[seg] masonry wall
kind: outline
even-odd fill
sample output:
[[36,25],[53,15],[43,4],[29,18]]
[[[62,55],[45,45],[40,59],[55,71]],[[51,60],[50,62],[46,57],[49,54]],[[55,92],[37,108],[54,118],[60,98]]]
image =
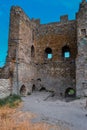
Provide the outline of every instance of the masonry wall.
[[10,79],[0,79],[0,99],[3,98],[4,98],[10,95],[11,88],[10,87]]
[[9,76],[9,68],[5,66],[6,67],[0,68],[0,99],[3,98],[4,98],[10,95],[11,93],[11,80]]
[[25,94],[30,93],[32,90],[31,84],[31,80],[34,75],[35,71],[35,69],[32,65],[31,67],[31,46],[33,45],[32,36],[33,25],[34,26],[30,21],[30,20],[23,11],[20,7],[12,7],[11,12],[10,26],[9,43],[9,53],[8,58],[11,65],[10,64],[10,69],[12,74],[11,78],[12,88],[12,93],[20,94],[20,91],[25,91]]
[[[49,91],[54,91],[57,95],[65,97],[66,90],[69,88],[73,88],[75,91],[76,87],[76,80],[75,73],[76,71],[75,60],[77,52],[76,25],[76,21],[69,21],[67,16],[65,16],[61,17],[61,22],[53,23],[42,25],[40,24],[39,20],[30,20],[26,15],[21,8],[17,7],[12,7],[11,14],[10,26],[9,43],[9,53],[8,58],[10,65],[10,70],[12,89],[12,93],[17,93],[17,92],[21,93],[21,91],[25,91],[25,94],[30,93],[31,93],[33,88],[37,90],[39,90],[43,87]],[[69,45],[71,57],[67,59],[63,57],[62,52],[62,48],[67,45],[68,47]],[[45,56],[45,49],[49,46],[52,50],[53,58],[48,60]],[[32,57],[32,45],[34,50],[34,54]]]
[[32,62],[31,55],[31,49],[32,45],[34,45],[32,38],[32,34],[33,26],[28,18],[27,21],[25,18],[24,20],[25,16],[23,19],[23,15],[21,13],[22,16],[20,20],[20,28],[19,35],[20,39],[22,39],[19,45],[19,52],[18,50],[19,54],[18,53],[19,57],[19,61],[20,63],[18,67],[19,67],[19,85],[20,89],[23,84],[26,88],[27,89],[29,89],[25,92],[32,92],[32,83],[31,85],[32,80],[35,76],[36,68],[34,68],[34,67],[31,62]]
[[80,4],[79,11],[77,14],[77,38],[78,48],[78,52],[76,60],[76,84],[77,96],[87,96],[87,59],[86,61],[87,57],[87,37],[86,39],[87,35],[87,2],[85,1],[84,1]]
[[[75,59],[77,52],[77,43],[76,34],[77,36],[76,30],[77,32],[76,27],[76,21],[69,21],[62,23],[63,22],[59,23],[56,23],[44,25],[37,26],[39,27],[36,30],[36,38],[34,42],[35,42],[36,50],[36,57],[37,61],[38,61],[42,63],[45,61],[44,52],[47,47],[50,47],[51,48],[53,52],[53,56],[52,61],[59,61],[63,60],[62,55],[62,47],[65,47],[63,46],[68,45],[70,47],[71,55],[71,59]],[[74,50],[76,51],[73,51]]]
[[[77,44],[76,33],[77,35],[76,28],[76,21],[61,21],[63,22],[56,23],[52,23],[44,25],[38,25],[38,27],[36,29],[34,42],[36,51],[35,52],[35,57],[37,72],[37,81],[36,88],[40,90],[42,88],[40,87],[44,87],[48,90],[53,91],[58,95],[61,96],[65,96],[65,91],[66,93],[67,88],[71,88],[76,89],[75,86],[76,86],[75,75],[76,71],[75,60],[77,52]],[[62,47],[66,46],[64,45],[68,45],[70,47],[71,57],[68,59],[64,58],[62,55]],[[48,46],[49,47],[52,49],[53,58],[51,59],[47,59],[45,56],[45,50]],[[39,79],[41,80],[38,80]]]
[[[40,20],[30,19],[21,8],[16,6],[11,8],[10,19],[9,40],[9,47],[6,65],[1,70],[0,68],[1,89],[6,83],[7,85],[5,86],[7,91],[3,91],[8,94],[7,95],[12,93],[21,94],[26,94],[31,93],[33,89],[37,90],[41,90],[41,88],[44,88],[49,91],[54,91],[56,95],[60,96],[65,97],[67,89],[72,88],[77,91],[77,95],[84,95],[85,91],[87,87],[86,78],[87,78],[86,71],[86,64],[87,66],[86,59],[87,55],[86,44],[83,44],[84,42],[86,43],[87,39],[82,39],[86,38],[87,32],[87,22],[86,24],[87,19],[86,15],[87,13],[86,8],[87,10],[87,2],[83,1],[80,5],[80,7],[79,11],[76,16],[76,20],[68,20],[68,16],[61,16],[60,21],[60,22],[45,24],[40,24]],[[62,51],[62,50],[64,46],[68,46],[70,50],[70,57],[68,58],[64,58]],[[46,56],[45,51],[47,47],[51,48],[52,52],[52,59],[48,59]],[[9,89],[9,93],[7,92]]]

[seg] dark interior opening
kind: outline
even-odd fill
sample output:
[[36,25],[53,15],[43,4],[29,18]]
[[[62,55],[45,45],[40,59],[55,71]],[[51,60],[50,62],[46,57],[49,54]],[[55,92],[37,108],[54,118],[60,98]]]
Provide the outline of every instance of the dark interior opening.
[[62,50],[62,56],[65,58],[70,58],[71,55],[69,45],[68,47],[67,45],[63,47]]
[[43,87],[38,91],[47,91],[45,87]]
[[39,81],[41,81],[41,78],[36,79]]
[[45,55],[47,59],[52,59],[53,55],[52,54],[52,49],[48,47],[48,48],[45,49]]
[[31,57],[34,57],[35,55],[35,50],[33,44],[31,47]]
[[65,92],[65,97],[75,97],[76,96],[76,92],[75,89],[71,88],[67,88]]
[[26,88],[25,85],[22,85],[20,89],[20,94],[23,96],[25,96],[26,92]]
[[36,87],[34,83],[32,87],[32,92],[36,90]]

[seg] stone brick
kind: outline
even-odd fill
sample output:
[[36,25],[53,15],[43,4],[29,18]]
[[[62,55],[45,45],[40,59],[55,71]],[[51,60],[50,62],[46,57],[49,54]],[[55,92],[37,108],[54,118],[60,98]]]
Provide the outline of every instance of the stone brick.
[[0,98],[4,98],[10,95],[11,88],[10,87],[10,80],[8,79],[0,79]]

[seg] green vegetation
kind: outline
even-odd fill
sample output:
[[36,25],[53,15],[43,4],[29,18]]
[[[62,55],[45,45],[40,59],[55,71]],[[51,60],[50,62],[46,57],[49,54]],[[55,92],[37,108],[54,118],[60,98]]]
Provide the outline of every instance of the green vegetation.
[[9,96],[3,99],[0,99],[0,107],[7,105],[7,106],[12,107],[17,107],[21,101],[21,97],[18,95],[11,95],[13,96]]
[[74,95],[75,93],[76,92],[72,89],[70,89],[68,93],[70,95]]

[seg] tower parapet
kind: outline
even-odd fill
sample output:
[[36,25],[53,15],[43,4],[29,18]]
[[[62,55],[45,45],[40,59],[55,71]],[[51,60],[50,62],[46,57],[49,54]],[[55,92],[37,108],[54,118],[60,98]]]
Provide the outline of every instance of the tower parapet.
[[64,16],[60,16],[60,22],[64,22],[63,23],[68,21],[68,15],[62,15]]
[[39,25],[40,23],[40,19],[36,19],[32,18],[31,21],[32,22],[33,22]]

